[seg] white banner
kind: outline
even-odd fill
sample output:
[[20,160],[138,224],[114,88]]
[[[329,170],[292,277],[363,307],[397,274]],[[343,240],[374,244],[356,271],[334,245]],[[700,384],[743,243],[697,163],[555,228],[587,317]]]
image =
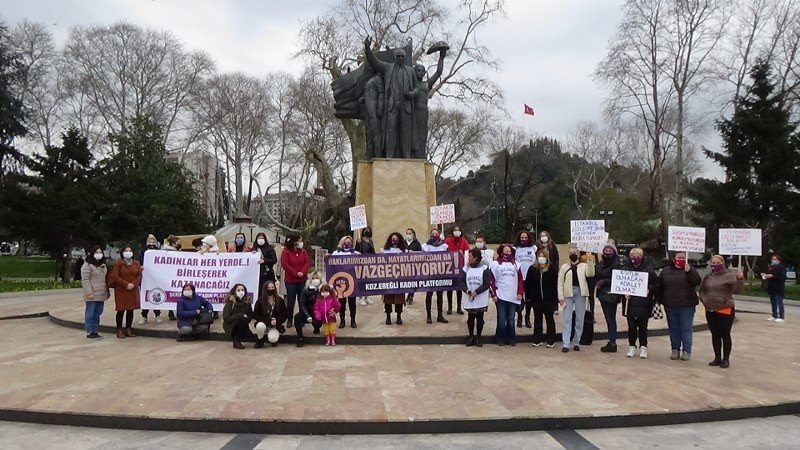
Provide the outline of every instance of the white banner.
[[694,252],[703,253],[706,251],[706,232],[705,228],[694,227],[668,226],[668,251]]
[[596,253],[602,250],[608,239],[608,233],[605,232],[605,227],[604,220],[574,220],[570,222],[571,233],[570,242],[576,245],[579,250]]
[[430,222],[432,225],[452,223],[456,222],[455,215],[455,211],[454,204],[447,204],[443,205],[434,206],[430,207]]
[[222,311],[226,296],[236,283],[244,284],[254,301],[258,295],[259,268],[258,261],[260,256],[256,253],[239,253],[205,254],[190,252],[151,250],[145,252],[140,300],[142,309],[170,310],[175,309],[184,284],[189,283],[193,284],[197,293],[210,302],[216,311]]
[[723,255],[762,256],[762,229],[719,229],[719,253]]
[[621,270],[612,270],[612,282],[610,291],[612,294],[627,295],[634,297],[647,297],[648,293],[648,285],[649,277],[648,272],[629,271]]
[[350,206],[349,211],[351,231],[362,229],[367,227],[367,217],[366,208],[364,204],[351,207]]

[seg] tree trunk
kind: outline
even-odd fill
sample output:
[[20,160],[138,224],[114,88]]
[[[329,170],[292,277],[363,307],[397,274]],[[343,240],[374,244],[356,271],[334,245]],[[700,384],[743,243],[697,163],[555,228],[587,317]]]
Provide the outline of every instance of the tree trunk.
[[675,200],[676,204],[673,209],[676,217],[676,223],[683,225],[685,220],[684,207],[684,178],[685,174],[684,167],[685,163],[684,159],[684,104],[683,93],[679,92],[677,97],[677,110],[676,139],[676,173]]

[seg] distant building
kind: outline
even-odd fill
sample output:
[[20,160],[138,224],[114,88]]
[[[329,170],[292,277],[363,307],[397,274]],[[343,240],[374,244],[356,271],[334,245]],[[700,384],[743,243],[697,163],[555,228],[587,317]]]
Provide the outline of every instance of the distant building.
[[193,186],[198,195],[198,200],[210,222],[213,223],[217,222],[222,210],[222,199],[220,195],[222,190],[219,184],[222,182],[221,176],[221,167],[214,155],[202,150],[193,150],[185,154],[181,151],[172,152],[168,154],[167,159],[175,162],[182,163],[184,167],[194,175]]
[[[280,194],[267,194],[264,198],[263,204],[261,197],[252,198],[250,206],[250,213],[256,223],[268,224],[273,221],[270,216],[281,223],[287,225],[291,222],[300,223],[306,218],[309,213],[313,214],[318,212],[322,202],[320,198],[309,193],[288,192],[284,192]],[[264,211],[264,203],[266,206],[266,210],[269,215]]]

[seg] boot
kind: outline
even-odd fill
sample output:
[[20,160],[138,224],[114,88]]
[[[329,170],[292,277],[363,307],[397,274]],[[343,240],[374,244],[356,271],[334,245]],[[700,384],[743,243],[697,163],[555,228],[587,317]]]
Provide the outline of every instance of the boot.
[[330,341],[330,345],[332,346],[336,346],[336,336],[335,334],[331,334]]
[[126,337],[132,338],[137,336],[133,333],[132,328],[128,327],[127,329],[126,327],[125,333]]
[[451,298],[452,293],[448,293],[448,298],[447,303],[448,301],[448,307],[446,313],[447,315],[451,315],[452,313],[452,296]]
[[391,313],[386,313],[386,325],[392,325],[391,317]]
[[464,313],[463,309],[462,308],[462,300],[458,298],[457,299],[457,314],[463,315]]
[[168,316],[169,320],[174,321],[178,320],[177,319],[174,311],[170,310],[168,313]]
[[117,333],[117,338],[123,339],[126,338],[126,335],[122,328],[118,328]]
[[355,317],[351,317],[351,328],[357,328],[357,323],[356,325]]
[[331,336],[333,335],[326,335],[326,339],[325,346],[330,346],[331,344]]
[[345,328],[346,326],[344,315],[342,314],[340,317],[340,322],[338,326],[338,328]]
[[[443,317],[443,300],[441,300],[437,299],[437,310],[438,314],[437,318],[437,322],[442,323],[449,323],[449,321]],[[451,312],[452,311],[447,312],[450,314]]]
[[617,351],[617,346],[615,343],[609,342],[599,350],[604,353],[616,353]]
[[237,339],[234,339],[233,342],[233,348],[238,349],[243,349],[245,348],[243,344]]
[[474,338],[474,336],[473,335],[469,335],[466,342],[466,346],[469,347],[475,345]]
[[532,324],[531,323],[530,318],[531,317],[527,316],[525,318],[525,327],[528,328],[532,328]]
[[517,328],[521,328],[522,326],[522,315],[518,313],[516,326]]
[[429,324],[431,324],[433,323],[431,313],[430,307],[427,312],[427,318],[426,322]]
[[449,321],[448,320],[444,318],[444,316],[440,314],[437,318],[437,322],[442,323],[449,323]]
[[264,338],[259,338],[261,339],[257,339],[256,343],[254,344],[254,348],[257,349],[263,348],[264,346]]
[[304,340],[302,336],[301,336],[297,338],[296,345],[297,348],[302,348],[304,345]]
[[475,339],[475,346],[478,347],[482,347],[481,337],[479,334]]
[[403,325],[403,322],[401,316],[402,313],[397,313],[397,317],[396,324],[399,325]]

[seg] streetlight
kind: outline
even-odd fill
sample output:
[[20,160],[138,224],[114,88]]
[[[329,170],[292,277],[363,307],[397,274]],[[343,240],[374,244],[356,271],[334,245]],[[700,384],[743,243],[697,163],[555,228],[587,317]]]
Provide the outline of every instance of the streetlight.
[[610,221],[615,211],[611,210],[601,210],[599,213],[601,217],[605,217],[604,216],[608,218],[608,224],[606,224],[606,232],[609,232],[609,227]]
[[533,211],[535,216],[535,233],[538,238],[538,215],[539,211],[538,209],[534,209]]

